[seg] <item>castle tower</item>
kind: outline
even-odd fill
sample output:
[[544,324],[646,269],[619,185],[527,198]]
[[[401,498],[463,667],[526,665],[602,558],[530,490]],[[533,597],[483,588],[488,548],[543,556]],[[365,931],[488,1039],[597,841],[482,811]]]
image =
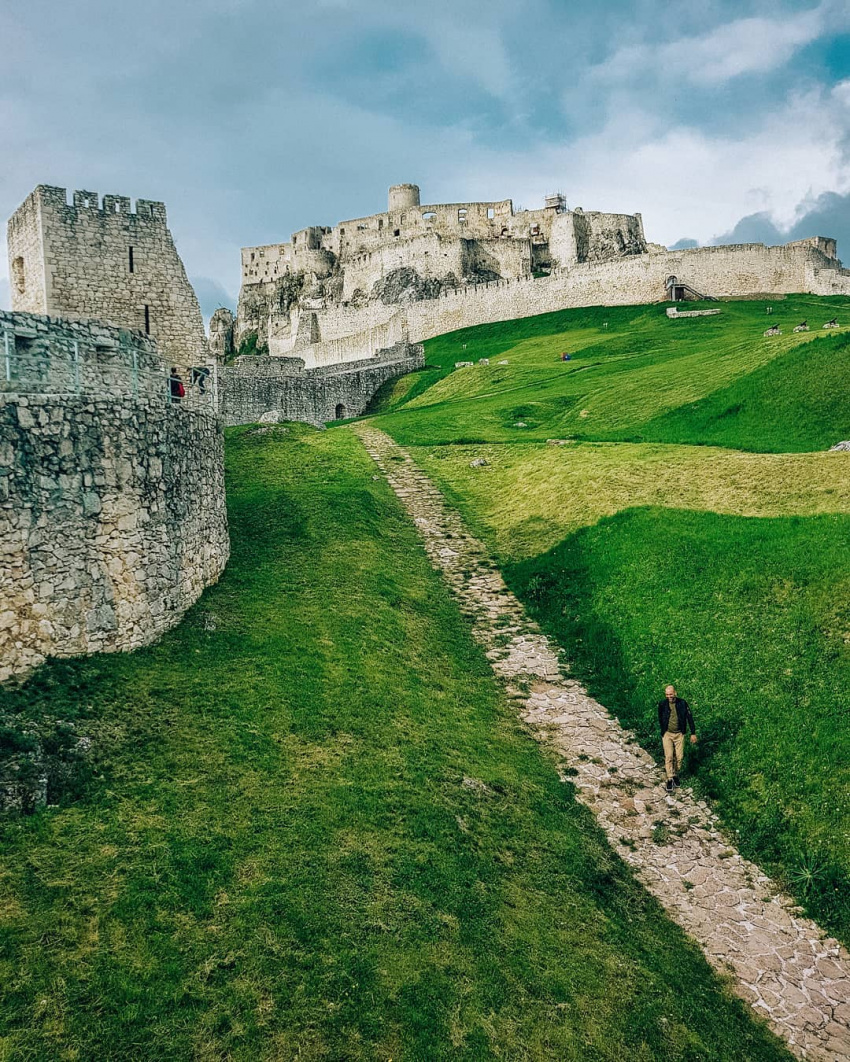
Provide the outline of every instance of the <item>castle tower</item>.
[[388,197],[388,211],[391,213],[396,211],[400,211],[420,205],[420,190],[418,185],[414,184],[405,183],[389,187]]
[[8,221],[7,234],[13,310],[70,319],[96,320],[152,335],[166,359],[183,366],[207,360],[207,345],[200,308],[167,225],[164,203],[138,199],[132,212],[130,198],[104,194],[101,206],[97,192],[74,191],[73,205],[68,206],[65,188],[39,185]]

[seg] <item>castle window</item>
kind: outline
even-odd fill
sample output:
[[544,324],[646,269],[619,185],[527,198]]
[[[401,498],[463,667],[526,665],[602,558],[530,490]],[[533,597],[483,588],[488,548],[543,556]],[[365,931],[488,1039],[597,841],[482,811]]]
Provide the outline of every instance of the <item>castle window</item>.
[[379,231],[383,229],[384,223],[383,219],[378,218],[378,229]]
[[344,236],[345,234],[345,230],[344,228],[340,228],[339,233],[340,231],[340,236]]
[[493,207],[487,207],[487,218],[490,220],[494,219],[495,211]]
[[24,294],[26,286],[24,260],[22,256],[18,256],[12,260],[12,279],[16,289],[19,294]]
[[335,419],[338,420],[344,419],[346,416],[346,408],[344,404],[341,403],[336,405],[335,412]]
[[133,246],[129,246],[128,251],[128,259],[129,271],[131,274],[134,273],[134,250]]
[[399,237],[400,235],[400,229],[394,229],[393,234],[394,237]]
[[467,220],[467,208],[458,208],[458,223],[465,223]]
[[423,212],[422,217],[424,221],[431,223],[436,220],[436,212],[432,211],[426,211],[428,212]]
[[364,231],[367,229],[367,225],[363,224],[358,224],[357,226],[357,230],[360,231]]
[[150,335],[150,307],[146,304],[144,307],[144,330],[146,334]]

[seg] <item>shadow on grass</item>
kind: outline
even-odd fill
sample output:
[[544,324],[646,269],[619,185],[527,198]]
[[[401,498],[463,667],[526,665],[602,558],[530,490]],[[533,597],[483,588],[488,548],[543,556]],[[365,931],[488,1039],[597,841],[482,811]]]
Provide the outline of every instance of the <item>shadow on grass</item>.
[[850,696],[850,654],[828,633],[826,617],[833,616],[850,572],[847,517],[757,519],[669,509],[630,509],[574,533],[548,552],[505,569],[506,580],[547,632],[566,650],[576,676],[661,761],[656,706],[667,682],[674,682],[693,708],[700,742],[687,748],[686,772],[702,795],[712,800],[746,856],[765,866],[819,921],[846,941],[850,938],[850,875],[847,868],[846,764],[850,746],[850,725],[841,707]]

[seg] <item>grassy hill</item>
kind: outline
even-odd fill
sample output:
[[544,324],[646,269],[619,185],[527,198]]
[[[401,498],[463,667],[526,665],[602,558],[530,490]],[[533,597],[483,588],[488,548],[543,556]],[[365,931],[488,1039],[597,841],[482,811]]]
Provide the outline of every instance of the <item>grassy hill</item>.
[[[691,761],[691,781],[712,800],[748,855],[770,868],[815,916],[850,943],[850,726],[845,708],[850,692],[850,638],[846,605],[850,548],[850,454],[819,452],[850,435],[850,336],[819,333],[819,325],[833,317],[850,326],[850,299],[790,296],[786,299],[718,302],[721,314],[705,318],[669,320],[660,306],[576,310],[458,332],[425,345],[434,383],[429,389],[404,391],[376,422],[406,445],[498,557],[512,586],[566,650],[578,676],[660,756],[653,704],[672,680],[692,703],[707,738]],[[491,364],[450,371],[454,361],[483,358]],[[779,323],[784,335],[767,339],[761,334],[770,323]],[[805,318],[815,331],[793,334],[793,326]]]
[[221,581],[162,642],[141,652],[46,665],[20,692],[0,691],[3,714],[19,721],[46,712],[73,720],[96,740],[96,773],[76,802],[0,825],[0,1057],[11,1059],[234,1059],[422,1059],[778,1060],[790,1056],[725,989],[698,952],[637,883],[516,719],[447,591],[424,557],[414,528],[350,431],[265,428],[229,432],[227,485],[234,555]]
[[[834,335],[821,341],[818,331],[794,335],[793,326],[806,317],[817,323],[843,313],[850,332],[850,299],[791,296],[774,303],[735,301],[718,304],[722,314],[712,318],[668,319],[663,306],[580,309],[460,331],[426,343],[426,360],[440,369],[418,375],[397,406],[381,422],[403,444],[530,441],[554,437],[594,440],[648,440],[726,443],[711,426],[701,432],[698,418],[665,433],[662,424],[667,415],[688,406],[749,377],[756,370],[781,358],[784,364],[766,380],[759,393],[771,392],[778,380],[786,380],[789,401],[780,405],[782,423],[771,429],[771,445],[760,446],[756,437],[744,448],[777,450],[822,448],[819,426],[827,423],[834,432],[850,425],[850,396],[840,383],[848,368],[847,346],[838,346],[837,361],[829,357],[836,348]],[[831,394],[828,410],[808,407],[799,386],[799,366],[805,363],[809,346],[815,339],[827,346],[802,382],[826,375],[811,396]],[[454,361],[483,359],[490,363],[449,372]],[[766,338],[761,333],[773,322],[783,326],[783,336]],[[794,447],[783,443],[782,424],[798,442]],[[762,414],[756,407],[749,422],[758,424]],[[731,395],[729,409],[741,404],[741,397]],[[570,353],[570,362],[561,361],[562,353]],[[795,349],[797,358],[782,359]]]

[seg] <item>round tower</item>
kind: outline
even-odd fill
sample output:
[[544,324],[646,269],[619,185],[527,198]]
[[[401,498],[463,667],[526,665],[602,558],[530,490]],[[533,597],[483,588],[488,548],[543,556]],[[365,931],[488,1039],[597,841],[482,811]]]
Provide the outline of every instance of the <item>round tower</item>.
[[419,186],[415,184],[406,183],[392,186],[389,189],[388,202],[388,208],[389,212],[397,211],[420,206],[420,191]]

